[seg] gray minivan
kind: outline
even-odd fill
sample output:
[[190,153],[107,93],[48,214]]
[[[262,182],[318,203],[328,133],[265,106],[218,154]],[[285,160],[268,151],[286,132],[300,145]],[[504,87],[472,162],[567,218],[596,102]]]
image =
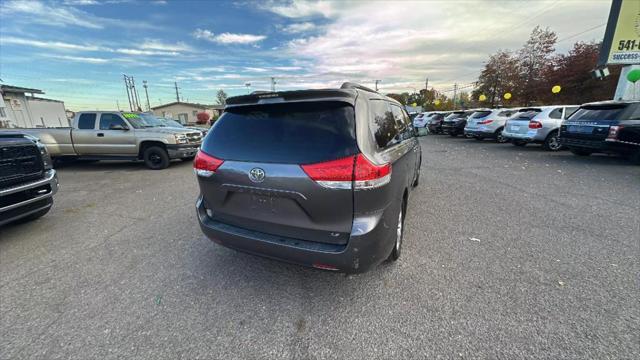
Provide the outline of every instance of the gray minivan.
[[321,269],[348,272],[363,272],[386,259],[397,260],[400,255],[409,193],[418,183],[421,155],[421,148],[408,115],[400,103],[365,87],[346,82],[340,89],[331,89],[257,93],[229,98],[224,112],[207,135],[194,162],[200,193],[196,203],[198,219],[203,232],[216,243],[245,252]]

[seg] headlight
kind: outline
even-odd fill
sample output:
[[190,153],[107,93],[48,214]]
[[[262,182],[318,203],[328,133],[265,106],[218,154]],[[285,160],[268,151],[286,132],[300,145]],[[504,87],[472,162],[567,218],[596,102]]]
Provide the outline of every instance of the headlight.
[[183,135],[175,135],[175,139],[177,144],[186,144],[188,141],[188,139]]

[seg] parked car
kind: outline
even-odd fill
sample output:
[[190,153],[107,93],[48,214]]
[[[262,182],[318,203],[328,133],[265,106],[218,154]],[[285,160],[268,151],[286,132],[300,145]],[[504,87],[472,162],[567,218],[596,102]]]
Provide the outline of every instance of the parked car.
[[34,137],[20,133],[3,130],[0,134],[0,226],[18,220],[25,221],[37,219],[48,213],[53,204],[53,195],[57,193],[58,185],[57,175],[52,166],[52,161],[45,147]]
[[191,130],[195,131],[199,131],[202,133],[203,137],[208,133],[209,129],[204,127],[186,126],[173,119],[163,118],[159,118],[166,127],[178,128]]
[[308,90],[246,95],[228,98],[224,114],[218,119],[203,143],[194,162],[200,193],[196,203],[197,215],[202,230],[213,241],[234,249],[321,269],[349,272],[364,272],[386,259],[397,260],[401,252],[409,194],[418,183],[421,158],[421,149],[407,113],[397,101],[356,84],[346,83],[339,89]]
[[21,129],[21,132],[35,136],[46,146],[49,154],[55,159],[118,160],[143,160],[148,168],[156,170],[168,167],[171,159],[193,160],[202,140],[202,134],[188,129],[165,128],[157,127],[148,122],[138,114],[118,111],[85,111],[77,112],[71,128],[39,129]]
[[640,101],[606,101],[594,103],[584,104],[568,119],[562,124],[560,132],[560,143],[568,148],[574,154],[580,156],[587,156],[596,152],[620,154],[626,156],[634,163],[640,164]]
[[444,119],[449,113],[450,112],[437,112],[430,115],[427,125],[427,127],[430,133],[437,134],[442,134],[442,126]]
[[522,108],[506,122],[505,127],[502,133],[503,137],[517,146],[525,146],[529,143],[540,143],[546,151],[558,151],[563,148],[558,139],[561,122],[578,109],[577,105],[559,105],[557,106],[547,106]]
[[464,129],[466,125],[468,117],[476,111],[470,110],[466,110],[464,111],[455,111],[451,112],[448,116],[444,118],[441,128],[442,128],[442,132],[448,134],[453,137],[464,134]]
[[501,143],[506,142],[506,139],[502,136],[502,132],[507,119],[517,112],[517,109],[502,109],[492,109],[478,110],[470,116],[464,129],[464,133],[478,140],[482,140],[486,138],[494,139]]
[[430,116],[434,114],[434,112],[425,112],[418,114],[413,120],[413,126],[417,128],[422,128],[427,127],[427,124],[429,120]]

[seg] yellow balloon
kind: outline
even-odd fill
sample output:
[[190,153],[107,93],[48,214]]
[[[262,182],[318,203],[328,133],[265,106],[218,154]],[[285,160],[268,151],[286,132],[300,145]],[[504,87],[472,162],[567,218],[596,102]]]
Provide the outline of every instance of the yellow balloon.
[[509,100],[512,96],[512,94],[508,92],[504,94],[504,99]]
[[479,101],[484,101],[486,100],[486,96],[483,94],[482,93],[479,97]]
[[552,93],[556,94],[560,92],[561,91],[561,87],[560,85],[556,85],[552,87]]
[[416,107],[417,106],[417,102],[416,104],[415,102],[411,104],[412,107]]
[[435,100],[434,104],[437,106],[440,105],[440,100]]

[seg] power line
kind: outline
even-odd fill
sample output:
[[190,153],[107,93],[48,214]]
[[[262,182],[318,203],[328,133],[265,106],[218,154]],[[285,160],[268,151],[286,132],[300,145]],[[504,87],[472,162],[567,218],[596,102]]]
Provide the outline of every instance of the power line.
[[607,24],[605,23],[598,25],[580,32],[569,36],[562,39],[556,41],[556,43],[557,43],[574,38],[578,36],[594,30],[605,26]]

